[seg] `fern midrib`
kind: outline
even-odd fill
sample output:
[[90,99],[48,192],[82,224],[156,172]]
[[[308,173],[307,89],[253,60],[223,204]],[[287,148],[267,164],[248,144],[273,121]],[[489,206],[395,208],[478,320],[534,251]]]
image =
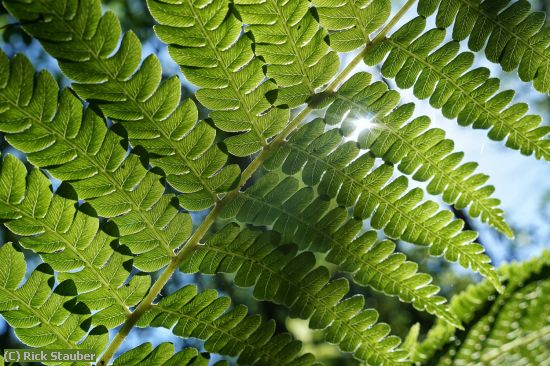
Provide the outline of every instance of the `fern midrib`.
[[[432,300],[432,297],[425,299],[417,296],[414,292],[414,290],[404,286],[403,279],[393,277],[397,272],[393,271],[390,273],[383,272],[364,259],[364,255],[357,255],[349,249],[348,245],[343,245],[331,235],[321,230],[318,225],[305,221],[301,215],[285,209],[281,206],[276,206],[260,198],[253,196],[246,196],[251,199],[276,211],[282,212],[300,223],[309,229],[314,231],[326,239],[333,243],[331,249],[343,250],[346,254],[347,258],[352,258],[363,265],[359,267],[355,268],[347,266],[342,268],[355,276],[358,271],[366,269],[376,272],[382,277],[387,278],[394,287],[400,289],[421,304],[426,302]],[[443,318],[451,324],[457,324],[458,321],[450,316],[448,312],[436,310],[435,313],[439,316]],[[331,263],[339,265],[339,264],[329,260],[325,256],[325,260]],[[376,288],[369,283],[365,284],[379,290],[380,286]],[[359,284],[366,285],[358,281],[353,280]],[[400,297],[397,293],[392,295]]]
[[[485,201],[489,197],[480,197],[480,192],[474,188],[470,189],[465,183],[464,181],[456,180],[454,174],[447,174],[439,165],[440,161],[435,161],[430,159],[430,156],[421,151],[400,134],[398,130],[387,124],[381,119],[376,116],[373,119],[385,129],[391,130],[392,136],[396,137],[412,151],[416,154],[416,158],[425,162],[421,165],[428,165],[439,171],[440,176],[444,177],[449,181],[463,194],[465,191],[470,196],[474,198],[469,202],[474,202],[481,206],[491,219],[494,222],[506,226],[502,217],[494,213],[491,207],[487,206]],[[365,113],[369,113],[363,106],[343,95],[337,93],[337,98],[340,98],[360,109]],[[451,173],[455,171],[452,169]],[[448,187],[444,190],[447,191]]]
[[[366,26],[363,21],[363,17],[357,11],[357,0],[352,0],[350,1],[354,4],[353,5],[349,7],[351,8],[354,16],[354,20],[358,21],[359,28],[362,34],[363,34],[363,38],[368,42],[366,43],[370,42],[370,34],[369,34],[365,32]],[[362,9],[365,9],[371,5],[374,1],[375,0],[370,0],[367,4],[363,5]]]
[[[250,123],[251,129],[256,135],[263,148],[268,144],[262,134],[258,129],[255,123],[257,117],[250,114],[251,107],[244,97],[242,98],[241,92],[236,84],[232,74],[228,70],[229,65],[222,64],[223,58],[219,50],[211,38],[200,17],[195,10],[195,4],[191,1],[187,0],[188,5],[192,13],[198,27],[203,35],[204,39],[206,40],[211,51],[215,53],[217,61],[219,62],[218,66],[223,65],[222,69],[228,82],[238,97],[239,95],[239,100],[245,108],[243,108],[245,113],[247,116]],[[242,67],[244,68],[254,61],[252,60],[246,65]],[[241,68],[237,73],[242,71]],[[216,202],[218,199],[216,195]]]
[[348,320],[343,318],[334,310],[334,306],[323,302],[323,298],[318,298],[315,293],[310,293],[309,288],[301,285],[304,281],[288,277],[282,272],[278,272],[268,267],[262,262],[254,258],[245,256],[240,253],[227,251],[222,248],[214,246],[205,246],[210,250],[218,251],[226,256],[235,256],[245,261],[252,262],[257,267],[261,267],[264,271],[261,272],[269,272],[273,276],[277,277],[287,284],[285,285],[289,288],[293,287],[299,289],[299,294],[305,294],[309,300],[310,303],[314,303],[316,304],[315,308],[322,311],[324,310],[331,314],[333,321],[323,329],[329,328],[335,321],[340,321],[342,326],[346,328],[354,335],[354,339],[361,339],[362,341],[361,345],[368,346],[366,347],[379,357],[385,360],[390,365],[395,361],[387,357],[388,354],[384,352],[380,352],[373,346],[372,341],[364,337],[365,330],[357,328],[349,324]]
[[[235,189],[229,192],[221,199],[216,202],[212,210],[207,214],[202,222],[165,269],[157,279],[146,296],[138,306],[128,316],[126,321],[98,362],[98,366],[106,366],[112,357],[130,331],[142,315],[146,311],[153,306],[153,302],[182,262],[185,259],[200,245],[200,242],[214,223],[224,207],[228,205],[242,193],[240,190],[263,164],[276,148],[284,142],[285,140],[314,109],[308,105],[286,126],[282,132],[271,140],[242,172],[240,180]],[[363,55],[359,54],[348,65],[334,81],[328,86],[327,91],[333,92],[336,88],[355,67],[361,62]],[[411,6],[417,0],[408,0]]]
[[85,256],[81,254],[80,250],[77,248],[62,235],[56,231],[56,228],[52,228],[46,221],[42,221],[7,201],[4,201],[4,204],[12,208],[16,212],[30,220],[35,222],[39,226],[45,227],[54,236],[60,241],[65,243],[65,248],[67,249],[85,264],[86,268],[90,269],[98,279],[99,279],[103,286],[124,310],[126,314],[129,314],[130,312],[125,303],[119,295],[116,288],[113,288],[107,280],[107,278],[103,276],[102,272],[95,267]]
[[444,79],[453,85],[453,87],[461,92],[462,96],[468,99],[474,104],[491,116],[496,123],[496,124],[491,127],[495,127],[500,123],[511,130],[525,142],[529,145],[533,144],[535,153],[545,157],[545,159],[550,160],[550,151],[545,150],[544,147],[539,146],[544,140],[539,139],[533,142],[520,130],[516,128],[514,123],[509,123],[509,117],[505,118],[502,118],[489,109],[485,108],[485,103],[481,103],[475,98],[471,97],[471,92],[464,89],[454,80],[439,70],[433,65],[425,61],[425,60],[409,50],[398,42],[394,42],[392,38],[386,38],[385,40],[411,57],[418,61],[438,75],[440,80]]
[[[25,308],[29,312],[31,313],[39,319],[41,325],[46,325],[47,328],[56,336],[58,340],[63,342],[67,346],[71,349],[77,349],[78,347],[72,342],[67,340],[65,336],[58,330],[59,326],[51,324],[49,319],[45,317],[36,309],[27,304],[16,292],[6,288],[2,287],[0,291],[3,291],[7,293],[18,301],[18,306]],[[51,297],[49,295],[48,299]]]
[[[479,4],[472,3],[470,0],[459,0],[468,7],[484,17],[484,18],[489,20],[496,25],[497,25],[499,29],[507,33],[525,46],[542,59],[544,59],[548,62],[550,59],[538,50],[537,48],[533,47],[527,42],[507,27],[502,24],[502,23],[492,16],[479,8]],[[507,5],[506,9],[509,7]]]
[[[95,53],[89,45],[70,23],[66,21],[63,15],[53,11],[53,13],[77,38],[72,38],[71,41],[77,41],[88,50],[90,54],[96,62],[100,63],[104,71],[106,71],[110,79],[110,81],[115,83],[130,103],[141,112],[144,117],[149,121],[152,126],[156,126],[157,122],[151,114],[147,110],[143,108],[142,104],[133,97],[131,93],[126,87],[125,83],[117,79],[115,74],[104,60]],[[181,160],[185,162],[185,167],[190,170],[193,174],[200,182],[203,187],[215,201],[218,200],[217,194],[211,190],[197,170],[189,163],[193,160],[187,158],[185,155],[180,152],[178,148],[161,127],[157,129],[165,142],[169,145]],[[42,5],[48,7],[43,2]],[[163,121],[157,121],[161,123]]]
[[[242,172],[240,180],[236,187],[215,203],[213,208],[207,215],[175,257],[160,275],[152,286],[149,292],[128,317],[126,321],[122,326],[99,360],[98,365],[105,366],[109,361],[144,312],[151,307],[153,302],[182,262],[193,252],[220,214],[223,207],[231,202],[240,194],[240,190],[265,161],[285,140],[314,109],[311,105],[307,105],[280,133],[271,140]],[[408,0],[395,15],[382,29],[374,39],[360,52],[350,62],[333,80],[324,91],[328,94],[333,93],[336,89],[362,60],[366,52],[376,43],[382,40],[385,36],[414,4],[417,0]]]
[[[173,250],[157,232],[156,228],[148,217],[145,211],[144,212],[130,194],[113,178],[112,174],[108,174],[100,164],[86,151],[72,140],[67,138],[57,130],[49,128],[39,117],[29,113],[25,108],[17,104],[8,98],[5,99],[15,108],[25,115],[28,119],[33,120],[55,136],[60,140],[64,141],[79,153],[78,157],[86,159],[96,170],[100,174],[110,182],[115,187],[117,192],[121,193],[132,206],[132,211],[138,213],[143,223],[145,223],[151,233],[155,236],[158,241],[164,248],[170,258],[173,258],[175,255]],[[5,93],[0,93],[5,95]]]

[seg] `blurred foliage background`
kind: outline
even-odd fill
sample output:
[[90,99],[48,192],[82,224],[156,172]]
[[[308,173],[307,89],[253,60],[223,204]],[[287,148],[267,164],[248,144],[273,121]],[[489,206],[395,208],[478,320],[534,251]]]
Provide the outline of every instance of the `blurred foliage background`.
[[[464,219],[468,227],[480,232],[479,242],[485,245],[496,266],[512,260],[521,260],[537,255],[544,248],[550,248],[550,169],[549,164],[520,156],[515,152],[509,155],[500,144],[494,142],[486,152],[484,144],[480,150],[472,136],[479,133],[456,128],[454,122],[446,120],[437,112],[419,102],[421,113],[429,114],[439,127],[447,130],[456,143],[457,149],[466,151],[466,158],[480,162],[480,170],[492,176],[491,183],[497,187],[497,197],[501,198],[510,223],[516,232],[516,240],[510,241],[451,207],[457,216]],[[251,291],[234,287],[229,276],[210,276],[177,274],[163,291],[169,293],[188,283],[196,283],[201,289],[212,288],[232,298],[234,303],[247,305],[251,311],[276,320],[279,331],[291,331],[297,339],[302,340],[307,351],[315,353],[319,360],[330,366],[350,366],[359,364],[350,357],[342,356],[336,348],[322,343],[320,334],[309,330],[305,321],[289,318],[285,308],[266,302],[257,302],[252,297]],[[120,19],[124,30],[133,30],[143,42],[144,56],[153,52],[161,58],[166,76],[179,74],[185,90],[184,98],[192,96],[192,87],[187,85],[177,67],[169,58],[165,46],[156,39],[152,27],[153,21],[147,11],[145,1],[139,0],[103,0],[104,8],[115,12]],[[26,35],[0,4],[1,47],[10,57],[19,52],[26,54],[38,70],[46,69],[53,73],[61,86],[69,86],[69,82],[61,74],[56,62],[43,51],[38,42]],[[397,300],[364,288],[353,286],[352,292],[366,295],[367,306],[379,310],[381,320],[390,323],[395,334],[405,338],[411,325],[419,323],[423,335],[433,323],[433,317]],[[399,242],[399,248],[420,265],[422,271],[430,273],[441,288],[442,294],[448,298],[462,290],[470,283],[478,281],[479,277],[437,258],[429,258],[424,249]],[[536,95],[527,85],[519,85],[516,79],[502,73],[500,69],[478,61],[478,64],[491,68],[492,73],[503,79],[503,86],[518,91],[517,99],[527,102],[547,121],[550,114],[550,101],[547,96]],[[134,329],[119,353],[147,341],[156,344],[165,341],[171,341],[179,347],[192,346],[201,347],[200,341],[178,339],[165,329]],[[0,349],[23,347],[1,318],[0,320]],[[12,153],[24,159],[24,155],[8,146],[0,133],[0,148],[3,154]],[[548,0],[531,1],[535,9],[550,13],[550,4]],[[30,270],[40,263],[40,258],[26,251]],[[0,237],[3,243],[9,241],[17,242],[17,238],[0,228]],[[205,213],[195,213],[194,223],[199,224]],[[516,174],[509,166],[521,166],[522,174]],[[403,1],[394,1],[396,10]],[[417,101],[403,92],[406,99]],[[335,271],[334,265],[322,263]],[[203,108],[201,117],[206,117],[207,113]],[[478,141],[487,141],[482,134]],[[246,161],[234,160],[245,166]]]

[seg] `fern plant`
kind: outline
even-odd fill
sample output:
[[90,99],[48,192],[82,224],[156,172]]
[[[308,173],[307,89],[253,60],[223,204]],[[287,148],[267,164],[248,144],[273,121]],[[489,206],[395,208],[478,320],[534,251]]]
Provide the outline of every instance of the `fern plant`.
[[[241,305],[231,306],[231,299],[189,284],[168,294],[165,287],[175,273],[231,274],[236,286],[250,288],[254,298],[286,306],[289,316],[307,320],[310,328],[324,333],[324,339],[368,365],[442,364],[542,364],[550,360],[549,254],[524,264],[513,264],[496,271],[474,232],[450,210],[424,196],[430,194],[480,220],[506,236],[514,237],[485,174],[477,171],[477,162],[467,162],[442,129],[431,127],[429,117],[415,115],[413,102],[403,103],[399,93],[377,77],[389,78],[461,125],[488,130],[488,137],[536,159],[550,160],[550,128],[523,103],[513,101],[514,91],[502,89],[486,67],[472,67],[478,54],[461,50],[460,42],[466,39],[471,52],[484,50],[486,57],[546,94],[550,89],[550,34],[541,13],[531,11],[528,1],[410,0],[394,10],[390,0],[146,0],[156,34],[195,91],[194,98],[182,98],[182,79],[164,74],[159,59],[153,54],[142,59],[142,43],[132,31],[123,32],[116,15],[102,9],[100,0],[3,0],[3,5],[58,63],[71,85],[62,89],[48,71],[37,71],[27,57],[0,52],[0,129],[7,143],[24,154],[31,168],[12,155],[3,156],[0,174],[0,218],[18,240],[0,247],[0,313],[27,346],[48,349],[93,349],[100,356],[96,365],[108,365],[134,327],[165,327],[178,337],[202,339],[205,351],[235,358],[238,365],[319,365],[313,354],[302,351],[301,343]],[[360,295],[350,295],[350,281],[399,299],[438,318],[424,341],[417,340],[418,328],[414,326],[403,344]],[[396,248],[397,240],[427,248],[425,253],[460,265],[486,277],[447,304],[432,278]],[[207,365],[209,360],[192,347],[179,351],[167,342],[154,347],[148,342],[115,358],[114,365]],[[42,263],[27,276],[23,248],[39,255]],[[379,66],[381,75],[354,71],[359,64]],[[418,15],[403,25],[402,19],[416,8]],[[198,107],[206,107],[209,116],[199,121]],[[197,211],[207,212],[203,220],[192,222]],[[63,183],[53,191],[51,177]],[[437,28],[425,30],[433,16]]]

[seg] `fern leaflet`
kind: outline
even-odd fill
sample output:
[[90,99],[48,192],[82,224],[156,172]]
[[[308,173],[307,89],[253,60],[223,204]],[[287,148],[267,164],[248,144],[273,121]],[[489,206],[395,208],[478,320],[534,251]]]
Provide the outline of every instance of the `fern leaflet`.
[[485,48],[485,54],[490,61],[500,64],[505,71],[511,71],[518,68],[519,77],[524,81],[532,81],[536,90],[546,93],[550,90],[550,55],[549,51],[550,39],[550,28],[544,27],[545,21],[545,14],[541,12],[532,12],[530,3],[525,0],[516,1],[504,0],[487,0],[482,2],[467,0],[419,0],[418,13],[424,17],[428,17],[437,11],[436,24],[438,28],[449,28],[454,22],[452,36],[455,41],[462,41],[468,38],[468,46],[473,51],[480,51]]
[[108,333],[104,327],[97,327],[89,331],[90,323],[85,321],[90,315],[90,311],[84,303],[75,301],[76,290],[74,284],[71,280],[66,280],[54,287],[53,271],[50,266],[43,264],[39,265],[30,275],[26,281],[20,286],[25,276],[26,265],[23,253],[16,251],[12,244],[8,243],[0,247],[0,312],[4,319],[14,328],[16,336],[24,343],[36,348],[59,349],[91,349],[99,353],[108,344]]
[[228,311],[230,299],[226,297],[218,297],[216,290],[208,290],[198,293],[195,285],[188,285],[165,297],[151,307],[139,320],[138,326],[147,326],[164,327],[172,330],[174,334],[183,337],[194,337],[205,341],[205,349],[211,352],[234,357],[238,356],[238,363],[244,365],[300,365],[307,366],[315,364],[315,359],[312,354],[300,355],[301,343],[295,340],[288,334],[275,334],[274,321],[263,321],[260,316],[247,316],[248,309],[242,304]]
[[235,225],[228,225],[213,236],[184,263],[181,268],[186,273],[196,273],[215,274],[219,272],[235,273],[235,284],[244,287],[254,286],[254,295],[257,299],[273,301],[287,306],[291,310],[291,315],[309,320],[310,329],[323,329],[329,342],[338,344],[342,351],[351,352],[359,359],[374,364],[396,365],[402,364],[404,353],[396,348],[400,339],[394,336],[386,337],[390,330],[387,324],[376,323],[378,316],[377,311],[370,309],[363,310],[365,299],[361,296],[355,296],[343,299],[349,288],[348,282],[342,278],[329,282],[330,275],[327,267],[317,266],[314,254],[310,252],[297,253],[297,247],[293,245],[275,246],[278,237],[271,232],[262,233],[257,230],[241,230]]
[[34,80],[34,70],[26,57],[17,55],[11,61],[0,51],[0,69],[4,78],[0,84],[0,130],[8,133],[6,139],[11,145],[28,154],[28,160],[38,167],[46,167],[55,178],[69,182],[81,198],[90,203],[98,214],[105,217],[113,217],[119,229],[120,242],[128,246],[136,256],[134,266],[145,271],[155,271],[165,266],[174,255],[174,250],[191,234],[191,220],[188,214],[178,213],[170,195],[163,195],[164,187],[159,181],[160,177],[143,168],[139,158],[133,154],[128,155],[118,136],[111,130],[107,129],[103,121],[89,109],[83,111],[82,103],[66,88],[59,96],[56,83],[50,73],[42,72]]
[[515,263],[502,267],[499,271],[506,284],[506,290],[501,294],[494,293],[494,289],[487,281],[471,286],[452,300],[451,305],[455,312],[460,315],[466,330],[457,330],[447,324],[439,322],[430,330],[425,340],[416,347],[412,360],[421,361],[426,364],[511,364],[540,365],[545,364],[549,353],[546,342],[550,337],[550,312],[545,299],[550,295],[550,281],[548,275],[550,271],[550,255],[546,251],[542,256],[522,263]]
[[330,44],[333,49],[342,52],[348,52],[364,46],[370,35],[381,27],[390,15],[391,9],[391,0],[312,0],[313,4],[319,15],[319,19],[322,26],[326,29],[330,31]]
[[[195,348],[186,348],[179,352],[175,352],[173,343],[162,343],[153,349],[151,343],[144,343],[122,354],[114,361],[113,366],[209,366],[209,360],[201,355]],[[214,364],[214,366],[228,366],[227,362],[221,361]]]
[[368,149],[371,153],[389,163],[397,165],[400,172],[413,175],[413,179],[420,181],[430,181],[427,187],[428,192],[435,195],[442,194],[444,201],[461,209],[469,206],[469,214],[473,217],[481,216],[482,221],[487,222],[508,236],[513,238],[513,232],[503,219],[503,211],[497,207],[500,200],[490,197],[494,190],[493,186],[483,186],[489,177],[481,173],[473,174],[478,164],[470,162],[460,165],[464,153],[453,152],[454,141],[445,138],[445,132],[440,129],[428,129],[430,122],[429,117],[419,117],[407,123],[414,111],[414,103],[396,107],[399,101],[399,93],[388,89],[384,82],[371,83],[371,75],[367,73],[357,73],[340,87],[336,95],[336,99],[326,111],[325,122],[330,125],[343,124],[342,129],[346,134],[350,124],[353,131],[355,123],[360,125],[356,128],[361,129],[361,123],[368,122],[369,126],[361,132],[357,139],[361,148]]
[[[401,176],[389,183],[394,169],[389,165],[384,164],[373,169],[375,159],[368,153],[359,156],[359,148],[352,142],[345,143],[333,151],[342,138],[336,129],[323,134],[324,124],[320,119],[303,126],[294,137],[296,144],[290,140],[285,149],[279,150],[267,166],[271,169],[286,164],[286,174],[293,174],[301,170],[302,178],[307,185],[316,186],[320,194],[335,198],[338,205],[345,207],[353,207],[353,216],[363,220],[369,218],[372,228],[383,229],[386,235],[391,238],[401,239],[419,245],[429,245],[431,254],[436,256],[444,254],[447,260],[457,261],[466,268],[470,267],[487,277],[500,289],[499,281],[482,246],[474,242],[478,234],[471,231],[462,231],[464,224],[463,220],[455,220],[452,213],[447,210],[439,211],[439,205],[432,201],[421,202],[423,194],[421,189],[415,188],[407,192],[407,179]],[[274,187],[278,179],[272,176],[263,180],[268,183],[262,187],[258,183],[249,190],[249,197],[260,194],[260,202],[270,202],[283,203],[295,193],[298,184],[290,179],[285,182],[291,186],[278,188],[267,197],[262,197]],[[300,194],[290,201],[298,209],[307,209],[317,215],[324,211],[314,207],[318,200],[313,200],[311,191],[308,195]],[[299,139],[304,136],[319,136],[304,148]],[[239,197],[233,205],[242,206],[248,197]],[[247,216],[252,218],[258,213],[255,209]]]
[[373,46],[364,60],[369,65],[382,64],[381,72],[386,77],[395,78],[397,85],[402,88],[414,87],[414,95],[421,99],[429,98],[430,104],[436,108],[441,108],[444,115],[448,118],[458,118],[458,124],[465,126],[471,125],[478,129],[489,129],[488,137],[497,141],[506,139],[506,146],[527,155],[534,154],[538,158],[550,160],[550,141],[546,138],[550,131],[549,126],[541,126],[541,117],[534,115],[527,115],[528,107],[525,103],[510,104],[515,93],[511,90],[498,92],[499,80],[490,77],[489,69],[483,67],[470,70],[475,56],[469,52],[459,53],[459,43],[455,41],[448,43],[434,51],[437,46],[445,39],[445,30],[433,29],[423,34],[426,22],[423,18],[417,17],[406,24],[385,40]]
[[[346,210],[341,207],[330,209],[330,202],[321,198],[314,199],[311,188],[299,188],[296,179],[288,178],[279,182],[279,178],[273,174],[269,174],[260,179],[256,185],[227,208],[225,216],[235,216],[241,222],[270,226],[282,235],[282,242],[294,242],[302,248],[317,252],[328,252],[325,260],[340,265],[342,270],[352,273],[354,281],[362,285],[367,285],[379,291],[399,297],[403,301],[412,302],[416,308],[430,312],[456,325],[461,326],[453,314],[449,313],[444,305],[445,299],[437,295],[438,287],[430,284],[431,276],[416,273],[416,265],[406,261],[403,254],[393,254],[396,245],[387,241],[377,243],[375,232],[371,231],[360,235],[362,220],[349,219]],[[288,196],[280,194],[284,191]]]
[[76,202],[50,193],[50,181],[37,170],[33,170],[26,181],[26,171],[24,165],[10,154],[5,159],[0,174],[0,184],[10,195],[0,194],[0,217],[7,220],[5,226],[14,233],[23,236],[19,241],[21,245],[40,254],[43,260],[58,272],[58,280],[72,280],[79,293],[85,293],[78,298],[92,310],[97,311],[93,316],[93,322],[112,328],[122,323],[130,312],[129,308],[137,304],[146,294],[150,286],[150,278],[146,276],[134,276],[127,283],[133,258],[122,250],[113,250],[111,244],[114,238],[99,229],[99,222],[97,218],[89,216],[75,207]]
[[277,87],[272,82],[264,80],[261,61],[253,56],[252,41],[247,37],[241,36],[242,24],[229,10],[229,0],[215,0],[208,3],[199,3],[189,0],[183,2],[150,0],[148,4],[152,15],[160,24],[155,27],[157,35],[161,40],[169,45],[169,52],[176,63],[180,65],[183,73],[190,82],[201,88],[196,93],[197,98],[203,105],[211,110],[210,116],[217,127],[223,131],[240,134],[228,137],[224,141],[229,152],[238,156],[246,156],[258,151],[267,144],[266,139],[274,136],[283,130],[289,119],[288,109],[270,109],[271,105],[264,95]]
[[30,3],[4,2],[13,15],[26,21],[25,30],[40,40],[45,49],[60,61],[60,67],[67,76],[77,82],[72,86],[82,98],[89,99],[99,105],[103,113],[114,121],[121,121],[132,144],[144,146],[151,155],[150,162],[164,171],[170,184],[182,193],[181,202],[184,207],[191,210],[198,210],[210,207],[217,199],[217,194],[228,191],[238,178],[239,170],[236,165],[226,165],[227,157],[213,144],[217,133],[204,122],[196,123],[197,111],[191,100],[180,103],[181,89],[180,81],[174,77],[161,83],[161,69],[159,60],[153,54],[145,59],[140,68],[141,44],[132,32],[125,34],[117,50],[121,31],[118,19],[110,11],[101,16],[101,5],[99,0],[83,0],[76,2],[72,0],[34,0]]
[[295,107],[305,102],[311,97],[315,95],[317,89],[330,81],[339,69],[339,56],[324,42],[325,32],[319,25],[311,11],[308,2],[276,0],[261,0],[252,2],[245,0],[236,2],[236,8],[243,21],[253,35],[255,44],[255,54],[264,59],[267,65],[267,77],[274,80],[278,84],[276,104]]

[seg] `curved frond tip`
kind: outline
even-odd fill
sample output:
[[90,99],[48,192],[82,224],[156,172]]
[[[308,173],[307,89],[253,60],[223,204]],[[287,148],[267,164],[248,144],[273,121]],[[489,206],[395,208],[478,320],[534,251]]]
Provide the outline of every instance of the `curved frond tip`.
[[439,322],[429,331],[425,340],[417,344],[412,354],[412,361],[424,364],[480,364],[495,365],[499,364],[530,365],[546,365],[550,354],[547,343],[550,339],[550,311],[547,300],[550,295],[550,252],[544,252],[541,256],[524,262],[508,264],[499,269],[499,273],[506,284],[505,291],[499,295],[487,281],[471,285],[463,292],[454,297],[451,303],[452,309],[458,314],[465,326],[465,330],[457,330],[448,324]]

